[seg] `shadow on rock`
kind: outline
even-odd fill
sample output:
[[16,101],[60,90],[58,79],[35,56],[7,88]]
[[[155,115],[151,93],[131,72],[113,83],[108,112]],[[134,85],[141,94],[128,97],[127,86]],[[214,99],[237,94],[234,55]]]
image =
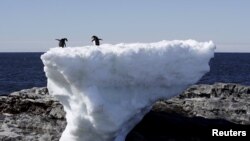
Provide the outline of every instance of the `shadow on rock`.
[[175,141],[179,140],[183,141],[192,140],[198,141],[202,140],[215,140],[220,137],[212,137],[212,129],[217,129],[220,131],[231,131],[229,130],[238,131],[245,131],[249,132],[250,125],[243,125],[237,124],[227,121],[223,119],[208,119],[201,117],[186,117],[180,114],[175,113],[157,112],[152,111],[146,115],[143,119],[127,136],[126,141],[169,141],[167,140]]

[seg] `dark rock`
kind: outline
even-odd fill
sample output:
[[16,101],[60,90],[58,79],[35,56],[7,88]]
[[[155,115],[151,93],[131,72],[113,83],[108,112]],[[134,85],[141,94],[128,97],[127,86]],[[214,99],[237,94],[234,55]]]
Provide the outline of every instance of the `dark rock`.
[[27,141],[58,141],[60,137],[62,132],[66,126],[65,113],[61,104],[53,97],[48,94],[47,88],[33,88],[31,89],[23,90],[18,92],[14,92],[7,96],[1,96],[0,99],[0,140],[9,141],[14,141],[18,140]]
[[[130,133],[136,132],[142,135],[150,141],[183,140],[183,141],[190,140],[214,140],[217,138],[212,138],[212,129],[218,129],[226,131],[232,130],[237,131],[245,131],[250,132],[250,101],[249,86],[244,86],[236,84],[230,84],[219,83],[212,85],[194,85],[189,88],[185,91],[181,95],[168,100],[163,100],[156,102],[152,109],[134,129]],[[242,140],[246,140],[245,138],[241,139]]]
[[181,95],[177,97],[167,100],[160,101],[155,104],[152,111],[164,112],[168,112],[173,111],[171,112],[181,113],[188,117],[202,117],[210,119],[224,119],[231,122],[238,124],[245,124],[250,125],[250,95],[247,93],[250,87],[236,84],[230,84],[219,83],[212,85],[194,85],[189,88]]

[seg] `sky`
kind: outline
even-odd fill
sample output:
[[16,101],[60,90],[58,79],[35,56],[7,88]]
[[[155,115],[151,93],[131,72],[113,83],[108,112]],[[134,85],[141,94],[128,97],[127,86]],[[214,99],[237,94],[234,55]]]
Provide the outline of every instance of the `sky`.
[[163,40],[180,40],[193,39],[199,41],[208,41],[212,40],[217,46],[216,52],[250,52],[250,20],[249,16],[250,12],[250,0],[94,0],[2,0],[0,6],[0,52],[42,52],[46,51],[50,48],[58,46],[58,42],[54,39],[64,37],[68,38],[67,46],[71,47],[80,46],[91,45],[91,36],[96,35],[103,39],[102,43],[111,43],[109,44],[140,42],[155,42]]

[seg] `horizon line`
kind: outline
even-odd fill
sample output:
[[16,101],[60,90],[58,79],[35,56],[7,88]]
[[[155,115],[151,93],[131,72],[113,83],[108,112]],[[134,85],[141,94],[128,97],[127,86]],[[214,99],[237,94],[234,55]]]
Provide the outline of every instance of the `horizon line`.
[[[4,52],[6,51],[2,52],[0,50],[0,53],[43,53],[48,52],[46,51],[22,51],[24,52],[20,51],[15,51],[17,52],[13,51],[9,51],[9,52],[8,51]],[[238,51],[240,52],[226,51],[216,51],[213,53],[250,53],[250,52],[244,52]]]

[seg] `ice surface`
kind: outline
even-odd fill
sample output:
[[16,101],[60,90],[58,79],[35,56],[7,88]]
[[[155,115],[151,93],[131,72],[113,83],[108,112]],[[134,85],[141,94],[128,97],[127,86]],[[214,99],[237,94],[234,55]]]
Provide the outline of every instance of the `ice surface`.
[[60,141],[124,141],[127,134],[143,117],[151,108],[152,104],[160,98],[169,98],[178,95],[188,86],[198,81],[210,69],[208,64],[209,60],[213,57],[215,46],[212,41],[206,42],[199,42],[192,40],[183,40],[165,41],[166,40],[154,43],[135,43],[129,44],[123,43],[114,45],[108,44],[104,44],[100,46],[69,47],[65,48],[53,48],[41,56],[44,65],[44,70],[48,79],[48,88],[50,93],[58,98],[63,105],[66,112],[67,126],[61,137]]

